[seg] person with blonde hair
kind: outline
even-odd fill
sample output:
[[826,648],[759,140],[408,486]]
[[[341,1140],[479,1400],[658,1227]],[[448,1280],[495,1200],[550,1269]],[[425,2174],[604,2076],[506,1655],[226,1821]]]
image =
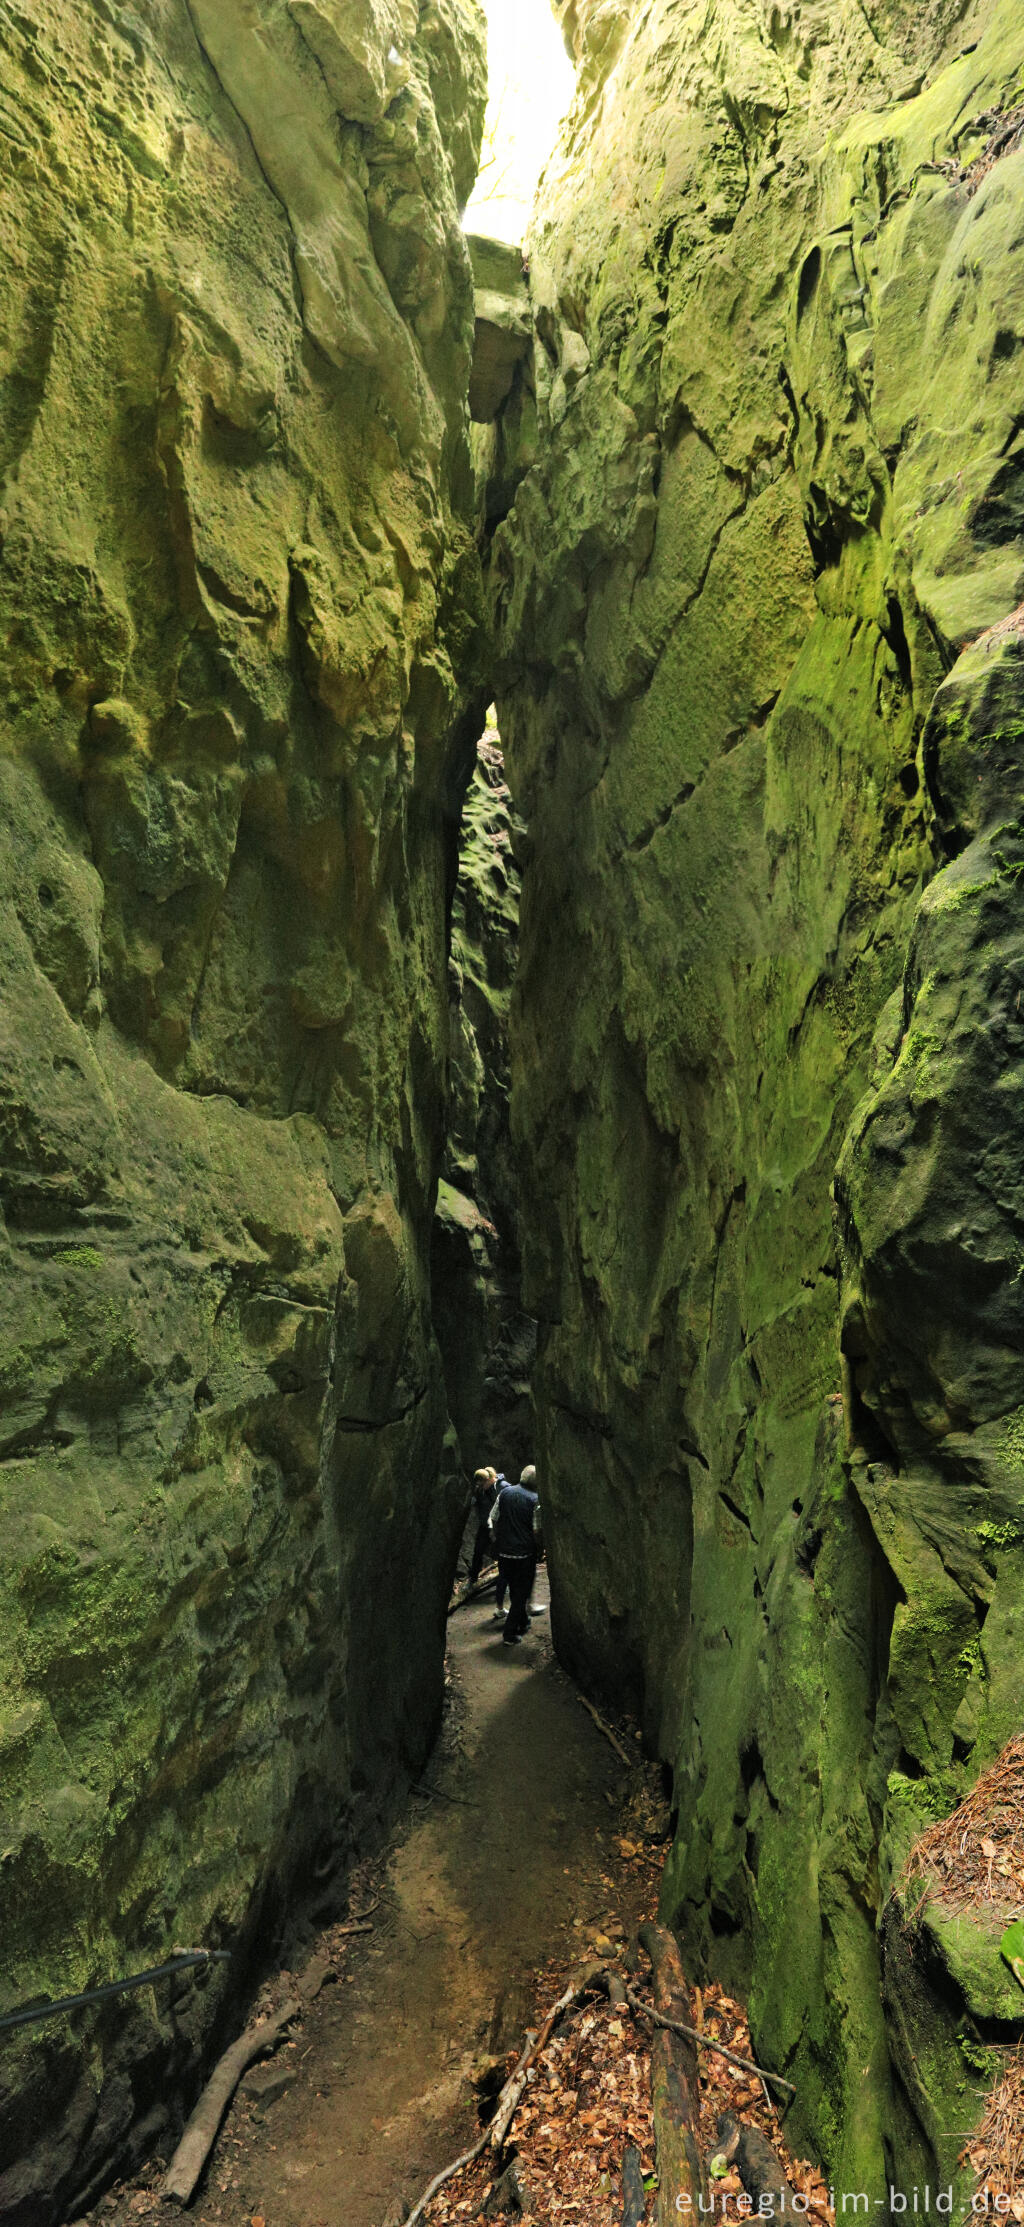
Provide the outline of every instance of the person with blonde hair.
[[488,1523],[498,1492],[498,1471],[491,1466],[475,1471],[473,1482],[473,1498],[477,1524],[467,1585],[471,1588],[476,1584],[485,1561],[493,1557],[494,1550]]

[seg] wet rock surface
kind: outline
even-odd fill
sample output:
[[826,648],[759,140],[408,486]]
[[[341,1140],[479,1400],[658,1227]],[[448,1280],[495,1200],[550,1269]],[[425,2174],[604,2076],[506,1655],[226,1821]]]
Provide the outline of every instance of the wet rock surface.
[[1020,1574],[1014,1436],[1020,1401],[1015,1274],[1016,924],[1021,661],[1004,628],[1023,592],[1018,473],[1024,154],[1000,123],[1019,103],[1020,39],[1008,5],[763,10],[724,0],[700,11],[666,0],[645,11],[579,2],[560,11],[580,72],[578,101],[527,242],[536,328],[537,454],[490,554],[504,665],[498,704],[513,790],[528,831],[514,1028],[513,1128],[525,1158],[526,1300],[541,1316],[538,1398],[558,1650],[593,1688],[636,1697],[654,1747],[673,1764],[679,1824],[662,1903],[712,1969],[749,1990],[754,2040],[798,2085],[797,2119],[840,2185],[885,2197],[887,2164],[909,2185],[953,2164],[963,2105],[922,2106],[914,2052],[957,2058],[965,2001],[918,1969],[913,2015],[881,2002],[880,1914],[893,1871],[919,1825],[944,1810],[1006,1737]]
[[4,642],[0,1059],[0,1501],[3,2007],[60,1995],[163,1960],[177,1944],[229,1947],[232,1965],[8,2038],[0,2064],[0,2213],[42,2227],[110,2167],[163,2137],[245,1972],[267,1949],[296,1869],[329,1862],[378,1826],[394,1787],[426,1751],[440,1711],[443,1613],[462,1511],[460,1486],[437,1482],[446,1400],[429,1311],[429,1238],[442,1127],[448,1026],[445,903],[452,840],[451,733],[474,673],[481,608],[466,411],[473,328],[472,279],[456,208],[469,189],[483,109],[482,27],[477,7],[158,0],[145,10],[91,3],[2,15],[4,379],[0,404],[0,621]]

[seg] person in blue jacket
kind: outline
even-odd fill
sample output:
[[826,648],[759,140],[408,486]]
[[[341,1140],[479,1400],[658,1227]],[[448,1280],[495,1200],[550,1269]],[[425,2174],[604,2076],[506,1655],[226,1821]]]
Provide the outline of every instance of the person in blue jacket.
[[523,1469],[518,1485],[501,1482],[493,1518],[493,1533],[498,1556],[499,1584],[508,1584],[509,1607],[502,1634],[504,1645],[517,1645],[529,1627],[529,1602],[536,1571],[539,1530],[539,1501],[536,1489],[536,1470],[532,1464]]

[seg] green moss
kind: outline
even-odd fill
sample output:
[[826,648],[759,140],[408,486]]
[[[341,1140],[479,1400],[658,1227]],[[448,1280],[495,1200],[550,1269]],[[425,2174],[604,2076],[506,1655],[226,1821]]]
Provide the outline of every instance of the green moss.
[[104,1257],[94,1248],[86,1246],[60,1248],[51,1257],[55,1262],[66,1266],[96,1269],[101,1269],[105,1266]]
[[[1003,1417],[1000,1427],[1000,1449],[1004,1457],[1012,1467],[1024,1471],[1024,1405]],[[1020,1529],[1016,1524],[993,1525],[984,1521],[979,1527],[979,1536],[984,1538],[991,1544],[1006,1544],[1022,1535]]]
[[29,1388],[32,1383],[35,1371],[36,1357],[32,1351],[23,1347],[19,1347],[0,1359],[0,1396],[6,1399],[12,1399]]

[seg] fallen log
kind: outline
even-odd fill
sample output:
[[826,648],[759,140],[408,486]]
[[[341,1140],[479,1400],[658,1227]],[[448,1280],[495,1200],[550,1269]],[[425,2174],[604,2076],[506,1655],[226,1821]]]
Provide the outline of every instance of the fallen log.
[[646,2209],[646,2192],[644,2186],[640,2152],[632,2145],[628,2145],[624,2155],[621,2181],[623,2202],[622,2227],[639,2227],[644,2218]]
[[163,2199],[187,2205],[191,2200],[219,2130],[225,2111],[244,2072],[256,2058],[273,2050],[285,2026],[300,2014],[301,2006],[297,1999],[289,1999],[279,2011],[244,2031],[219,2060],[200,2097],[171,2160],[159,2193]]
[[694,2131],[699,2115],[696,2045],[692,2036],[678,2030],[688,2024],[689,1993],[675,1936],[668,1928],[652,1922],[641,1926],[638,1937],[651,1962],[657,2018],[652,2039],[651,2076],[658,2177],[655,2217],[658,2227],[678,2227],[685,2216],[697,2221],[705,2202],[705,2182]]
[[718,2119],[716,2130],[718,2146],[710,2161],[712,2177],[720,2177],[729,2166],[734,2166],[759,2218],[798,2219],[806,2204],[793,2189],[777,2156],[759,2130],[726,2114]]

